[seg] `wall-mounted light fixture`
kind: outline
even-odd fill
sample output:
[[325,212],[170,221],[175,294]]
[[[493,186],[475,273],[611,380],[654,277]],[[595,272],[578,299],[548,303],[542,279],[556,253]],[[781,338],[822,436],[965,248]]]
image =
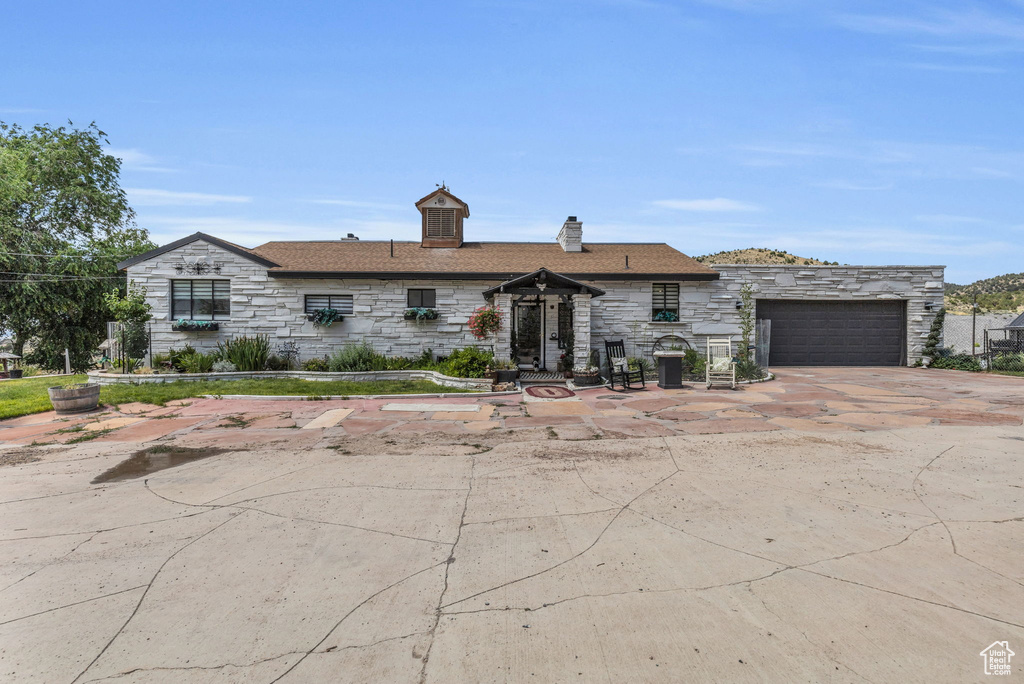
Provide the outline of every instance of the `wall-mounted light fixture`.
[[924,307],[926,311],[931,311],[935,307],[935,303],[930,301],[924,303]]
[[743,308],[743,301],[741,300],[737,300],[735,306],[737,310],[739,310]]

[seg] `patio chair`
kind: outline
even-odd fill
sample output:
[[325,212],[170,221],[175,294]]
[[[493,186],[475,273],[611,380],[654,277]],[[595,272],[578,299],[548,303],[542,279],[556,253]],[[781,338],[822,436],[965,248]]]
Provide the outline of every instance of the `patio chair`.
[[616,341],[605,341],[610,388],[613,389],[617,380],[624,389],[632,389],[632,383],[639,382],[644,389],[646,384],[642,365],[636,370],[630,368],[625,352],[623,339]]
[[712,385],[716,383],[728,383],[732,389],[736,390],[736,379],[735,374],[736,364],[732,354],[730,338],[707,338],[707,355],[705,367],[706,371],[706,383],[707,389],[711,389]]

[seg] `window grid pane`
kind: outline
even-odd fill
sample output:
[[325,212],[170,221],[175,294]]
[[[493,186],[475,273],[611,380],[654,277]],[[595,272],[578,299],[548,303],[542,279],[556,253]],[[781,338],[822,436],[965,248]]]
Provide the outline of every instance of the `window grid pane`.
[[409,289],[407,296],[407,305],[411,308],[436,308],[436,290],[432,289]]
[[654,283],[652,291],[652,311],[653,316],[662,311],[668,311],[678,315],[679,305],[679,285],[671,283]]
[[171,280],[172,299],[171,316],[174,319],[225,320],[230,319],[230,282],[226,280]]
[[353,295],[305,295],[305,313],[310,314],[319,309],[333,308],[343,315],[352,315],[353,311]]

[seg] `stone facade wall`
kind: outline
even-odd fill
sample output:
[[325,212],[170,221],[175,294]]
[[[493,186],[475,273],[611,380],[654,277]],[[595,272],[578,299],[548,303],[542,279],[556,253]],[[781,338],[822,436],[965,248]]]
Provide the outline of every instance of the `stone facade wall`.
[[[297,343],[301,360],[330,354],[340,346],[366,341],[378,351],[391,356],[416,356],[429,346],[435,354],[445,355],[455,349],[471,345],[490,348],[495,340],[478,341],[469,331],[467,324],[472,311],[486,304],[481,292],[495,283],[482,281],[396,280],[281,279],[268,277],[265,267],[202,241],[197,241],[128,268],[128,279],[147,288],[148,300],[152,306],[152,348],[156,354],[188,344],[205,352],[216,348],[218,341],[242,335],[265,334],[270,337],[272,349],[289,340]],[[219,321],[219,332],[175,332],[171,330],[170,283],[172,279],[227,279],[231,281],[231,320]],[[318,327],[304,318],[305,294],[353,294],[353,314],[326,328]],[[441,313],[437,320],[420,322],[404,320],[408,288],[432,288],[436,290],[436,309]],[[190,261],[207,256],[222,265],[220,275],[190,276],[176,274],[174,265],[183,259]]]
[[[743,285],[749,283],[754,287],[754,299],[854,300],[897,299],[907,301],[907,362],[911,365],[919,359],[934,316],[942,302],[944,269],[940,266],[838,266],[818,267],[771,265],[713,265],[722,274],[718,281],[680,283],[680,321],[674,323],[652,322],[652,282],[598,282],[593,284],[606,291],[605,295],[593,300],[591,309],[592,347],[603,353],[605,340],[625,339],[629,355],[649,355],[652,345],[660,338],[672,335],[682,336],[693,346],[701,349],[707,336],[728,336],[737,341],[740,334],[740,316],[736,306]],[[938,304],[931,312],[924,308],[928,302]]]
[[[481,292],[498,283],[483,281],[435,280],[400,280],[276,279],[268,276],[265,267],[199,240],[129,268],[129,279],[146,287],[153,308],[153,349],[157,353],[188,344],[205,351],[216,347],[217,341],[242,334],[268,334],[274,347],[290,339],[298,344],[301,360],[332,353],[339,346],[365,341],[386,355],[416,356],[427,347],[441,355],[470,344],[493,349],[506,359],[509,342],[508,311],[502,311],[506,327],[494,340],[477,341],[466,327],[471,312],[486,303]],[[637,281],[602,281],[590,283],[607,293],[590,301],[589,314],[579,311],[574,322],[577,363],[585,360],[586,335],[582,327],[589,323],[589,346],[604,355],[605,340],[624,339],[628,355],[649,355],[656,339],[677,334],[699,349],[708,335],[738,338],[740,321],[736,303],[745,282],[754,285],[755,298],[845,300],[898,299],[907,301],[907,362],[913,364],[920,356],[935,311],[926,311],[925,302],[942,303],[943,267],[934,266],[912,267],[715,265],[722,277],[716,281],[680,282],[680,322],[652,322],[652,282]],[[206,257],[222,264],[221,274],[193,278],[231,280],[231,319],[220,323],[219,332],[172,332],[170,312],[170,279],[190,277],[175,273],[175,263]],[[353,314],[327,328],[319,328],[304,319],[305,294],[353,294]],[[433,322],[404,321],[407,288],[435,288],[440,317]],[[548,367],[553,370],[558,357],[557,343],[548,340]],[[549,333],[557,327],[556,308],[547,307]],[[511,297],[499,294],[497,303],[506,310]]]

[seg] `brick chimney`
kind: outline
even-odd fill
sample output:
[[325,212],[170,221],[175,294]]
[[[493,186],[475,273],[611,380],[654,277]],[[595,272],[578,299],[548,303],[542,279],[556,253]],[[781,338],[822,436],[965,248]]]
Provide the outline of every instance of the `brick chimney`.
[[558,233],[557,240],[565,252],[582,252],[582,222],[578,221],[576,216],[569,216]]

